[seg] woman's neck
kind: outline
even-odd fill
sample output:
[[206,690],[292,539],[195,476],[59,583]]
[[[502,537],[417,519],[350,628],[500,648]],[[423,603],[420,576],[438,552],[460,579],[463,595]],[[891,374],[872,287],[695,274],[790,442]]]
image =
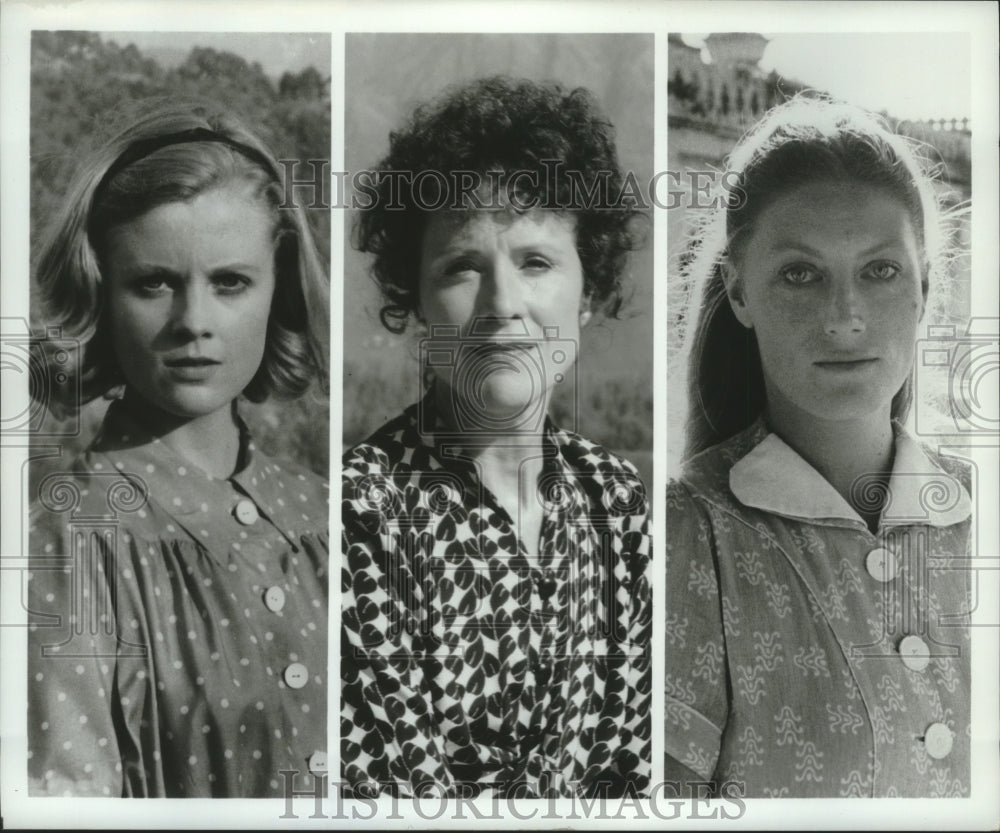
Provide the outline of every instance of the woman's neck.
[[123,403],[138,421],[155,437],[176,453],[213,477],[220,479],[229,478],[236,470],[239,460],[240,443],[239,430],[232,407],[227,406],[205,415],[192,418],[181,417],[159,409],[140,396],[127,389]]
[[[436,384],[435,401],[436,429],[454,436],[454,444],[462,447],[462,456],[474,462],[482,483],[490,490],[518,527],[518,532],[530,552],[536,545],[544,510],[538,495],[539,480],[544,467],[543,454],[543,424],[523,426],[523,430],[510,429],[495,433],[477,432],[463,435],[458,429],[451,405],[450,395],[444,385]],[[547,408],[539,411],[546,414]]]
[[857,489],[858,480],[864,476],[866,485],[870,486],[872,477],[885,488],[888,484],[893,464],[894,436],[889,409],[849,420],[825,420],[800,410],[786,402],[774,408],[770,396],[766,417],[769,428],[818,471],[866,522],[871,529],[876,529],[883,504],[873,505],[870,499],[873,494],[885,494],[884,489]]

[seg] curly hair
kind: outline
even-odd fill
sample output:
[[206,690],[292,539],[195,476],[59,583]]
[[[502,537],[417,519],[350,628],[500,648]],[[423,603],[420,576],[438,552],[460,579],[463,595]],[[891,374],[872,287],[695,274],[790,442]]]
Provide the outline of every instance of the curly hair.
[[438,99],[418,107],[402,130],[391,132],[389,154],[377,165],[372,205],[362,211],[356,230],[355,248],[375,256],[372,273],[384,299],[379,318],[390,332],[403,333],[411,315],[417,316],[420,301],[416,266],[419,262],[424,229],[430,214],[417,189],[398,188],[388,172],[465,172],[490,179],[495,190],[498,184],[495,171],[506,175],[508,187],[516,185],[518,204],[567,212],[576,219],[576,246],[583,270],[584,292],[594,311],[616,318],[624,303],[624,283],[629,252],[637,248],[639,235],[634,222],[641,212],[623,199],[614,204],[581,198],[582,190],[620,196],[625,181],[617,156],[614,127],[601,112],[593,95],[583,87],[568,91],[559,85],[494,75],[450,90]]
[[65,386],[79,401],[51,402],[57,412],[67,413],[123,383],[105,313],[105,290],[102,275],[108,229],[167,203],[187,200],[234,180],[250,183],[273,217],[276,287],[269,318],[263,363],[242,394],[257,403],[269,397],[292,398],[304,393],[315,378],[326,385],[328,281],[302,208],[280,209],[284,194],[280,168],[265,144],[238,119],[202,100],[152,99],[126,115],[85,155],[67,192],[61,211],[46,231],[36,269],[36,296],[45,322],[81,344],[77,383]]

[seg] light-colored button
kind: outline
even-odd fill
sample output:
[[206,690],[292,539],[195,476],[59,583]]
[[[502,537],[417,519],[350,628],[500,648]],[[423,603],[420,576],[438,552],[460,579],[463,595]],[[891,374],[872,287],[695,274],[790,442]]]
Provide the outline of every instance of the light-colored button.
[[892,551],[880,547],[869,552],[866,559],[866,568],[870,575],[879,582],[889,582],[895,578],[897,571],[897,564],[895,555]]
[[282,610],[285,604],[286,598],[285,594],[282,588],[278,586],[272,586],[267,589],[264,595],[264,601],[267,608],[271,611],[276,613]]
[[296,689],[301,689],[307,684],[309,676],[307,667],[301,663],[295,662],[287,666],[283,673],[283,677],[286,684],[289,688]]
[[257,509],[254,503],[247,499],[242,499],[236,505],[234,511],[236,517],[239,522],[244,525],[250,525],[254,523],[258,520],[259,516]]
[[327,751],[316,750],[310,755],[307,763],[309,771],[315,776],[326,774],[328,770]]
[[928,727],[925,733],[924,742],[928,755],[935,759],[942,759],[948,756],[951,751],[953,746],[954,736],[951,730],[943,723],[934,723]]
[[915,635],[910,635],[903,638],[899,645],[899,650],[903,663],[909,670],[922,671],[929,665],[929,648],[923,639]]

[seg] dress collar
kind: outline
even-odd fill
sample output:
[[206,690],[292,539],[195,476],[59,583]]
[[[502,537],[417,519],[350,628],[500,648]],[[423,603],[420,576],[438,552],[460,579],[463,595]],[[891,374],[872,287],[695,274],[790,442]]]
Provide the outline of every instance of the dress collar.
[[[809,519],[838,519],[864,523],[860,516],[820,473],[774,433],[768,433],[761,419],[748,432],[762,436],[761,440],[731,468],[729,475],[730,490],[744,505],[787,517]],[[894,422],[895,444],[894,464],[880,521],[880,527],[918,523],[936,526],[948,526],[964,520],[971,515],[971,498],[962,484],[930,459],[922,447],[899,425]]]
[[114,401],[109,408],[101,428],[91,447],[91,453],[105,456],[112,466],[124,475],[137,476],[143,481],[150,497],[179,519],[199,513],[229,511],[234,487],[252,500],[259,511],[294,545],[298,535],[290,523],[293,514],[284,507],[294,507],[296,491],[292,482],[285,484],[280,466],[258,451],[243,420],[234,412],[240,439],[239,470],[228,478],[215,478],[176,452],[148,431],[122,401]]

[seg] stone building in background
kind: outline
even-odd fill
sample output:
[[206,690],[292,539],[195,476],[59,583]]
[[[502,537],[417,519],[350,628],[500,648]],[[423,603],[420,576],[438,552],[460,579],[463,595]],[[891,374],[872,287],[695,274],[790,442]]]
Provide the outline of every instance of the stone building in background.
[[[715,33],[704,39],[710,62],[703,61],[701,49],[686,44],[679,35],[670,34],[668,46],[668,158],[670,171],[723,171],[725,158],[739,139],[769,108],[808,88],[808,84],[763,71],[759,65],[769,40],[757,33]],[[946,209],[953,209],[948,229],[961,252],[969,249],[969,215],[955,215],[954,208],[968,203],[971,196],[970,130],[968,120],[897,121],[890,113],[882,113],[897,131],[924,144],[924,154],[940,167],[939,195]],[[949,310],[958,319],[968,318],[970,285],[968,257],[954,262]],[[670,211],[668,223],[671,275],[675,277],[689,208]],[[675,279],[670,281],[671,300],[680,301],[683,290]],[[690,179],[681,178],[681,185],[691,186]]]

